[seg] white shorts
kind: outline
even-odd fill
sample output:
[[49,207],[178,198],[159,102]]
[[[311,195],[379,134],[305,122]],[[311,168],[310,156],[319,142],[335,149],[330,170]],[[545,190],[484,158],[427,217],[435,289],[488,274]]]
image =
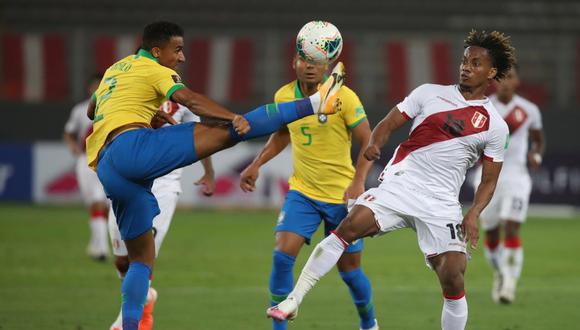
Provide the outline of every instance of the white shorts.
[[360,196],[356,201],[356,205],[361,205],[367,207],[373,212],[378,225],[380,229],[380,235],[404,228],[411,228],[417,233],[418,243],[429,267],[431,266],[427,259],[449,251],[454,251],[466,253],[466,247],[461,230],[462,216],[445,216],[441,217],[425,215],[418,215],[410,210],[417,210],[418,206],[423,205],[417,200],[422,198],[415,195],[405,193],[400,195],[378,188],[372,188]]
[[[153,220],[153,229],[155,240],[155,246],[156,256],[158,256],[160,248],[168,231],[175,211],[179,196],[179,192],[172,191],[162,192],[153,192],[159,204],[160,212]],[[112,209],[110,209],[108,220],[109,233],[113,249],[113,254],[116,256],[127,256],[128,254],[125,244],[122,239]]]
[[507,181],[498,183],[492,199],[488,205],[483,211],[480,217],[483,230],[490,230],[495,228],[503,221],[509,220],[521,223],[525,222],[529,205],[529,199],[531,191],[531,184],[526,180],[520,180],[516,181]]
[[77,158],[76,169],[76,175],[79,187],[83,200],[86,205],[90,205],[96,202],[107,202],[107,198],[96,172],[89,168],[87,162],[86,155],[82,155]]

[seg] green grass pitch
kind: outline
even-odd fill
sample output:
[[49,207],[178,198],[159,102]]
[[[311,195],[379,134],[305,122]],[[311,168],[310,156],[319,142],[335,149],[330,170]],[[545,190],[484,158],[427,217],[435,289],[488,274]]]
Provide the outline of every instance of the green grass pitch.
[[[155,312],[156,329],[245,329],[270,329],[270,321],[265,318],[268,296],[268,281],[273,243],[274,212],[227,211],[217,212],[183,210],[177,212],[156,266],[153,283],[160,295]],[[88,239],[87,212],[81,208],[64,208],[9,204],[0,204],[0,329],[107,329],[117,314],[120,304],[120,284],[111,262],[99,263],[89,260],[84,251]],[[516,303],[510,306],[499,306],[491,303],[490,292],[492,274],[483,257],[481,248],[475,252],[469,264],[466,279],[469,314],[468,329],[494,330],[565,329],[580,329],[580,219],[533,219],[522,228],[522,239],[525,250],[525,263]],[[373,284],[376,313],[382,329],[439,329],[442,298],[435,275],[425,267],[414,233],[409,229],[366,241],[363,266]],[[301,307],[298,319],[290,325],[290,329],[358,329],[358,320],[346,288],[335,271],[323,279],[307,298]],[[295,268],[295,275],[299,272],[313,247],[309,246],[302,251]],[[313,241],[320,241],[320,232]]]

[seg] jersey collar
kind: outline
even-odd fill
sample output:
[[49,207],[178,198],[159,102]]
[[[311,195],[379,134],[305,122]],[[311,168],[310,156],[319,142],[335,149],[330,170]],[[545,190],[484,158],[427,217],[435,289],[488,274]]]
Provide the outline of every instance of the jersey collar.
[[137,56],[142,56],[150,59],[158,63],[159,63],[159,60],[153,56],[150,52],[143,49],[139,49],[136,55]]
[[[300,86],[298,80],[295,80],[295,84],[294,93],[296,99],[300,99],[305,98],[300,88]],[[328,78],[328,76],[325,74],[322,81],[322,85]]]

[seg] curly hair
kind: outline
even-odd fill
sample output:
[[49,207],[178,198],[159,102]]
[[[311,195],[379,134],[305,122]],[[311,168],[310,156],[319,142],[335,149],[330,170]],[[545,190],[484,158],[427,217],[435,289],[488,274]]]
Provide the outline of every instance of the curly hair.
[[517,62],[515,54],[515,48],[511,45],[510,38],[501,32],[495,31],[488,33],[485,31],[480,31],[472,30],[464,41],[464,49],[473,46],[484,48],[488,51],[492,60],[492,65],[497,69],[497,73],[494,79],[497,80],[501,80],[513,66],[515,66]]

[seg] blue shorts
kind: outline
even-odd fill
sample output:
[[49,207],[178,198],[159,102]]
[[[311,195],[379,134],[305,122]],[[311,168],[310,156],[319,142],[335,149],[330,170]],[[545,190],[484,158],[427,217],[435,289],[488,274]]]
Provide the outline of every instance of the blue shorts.
[[97,166],[97,173],[107,195],[112,202],[112,206],[123,241],[134,239],[152,228],[153,218],[160,212],[157,201],[151,191],[153,180],[176,169],[193,163],[197,161],[193,138],[194,123],[185,123],[156,129],[138,129],[125,132],[115,138],[101,153]]
[[[295,190],[290,190],[287,194],[283,205],[279,215],[275,229],[276,232],[285,231],[294,233],[305,238],[308,245],[312,236],[319,226],[322,220],[324,222],[324,233],[325,237],[329,235],[330,231],[334,230],[346,216],[348,212],[345,204],[340,204],[328,203],[314,200]],[[363,245],[363,239],[353,242],[345,251],[351,253],[362,251]]]

